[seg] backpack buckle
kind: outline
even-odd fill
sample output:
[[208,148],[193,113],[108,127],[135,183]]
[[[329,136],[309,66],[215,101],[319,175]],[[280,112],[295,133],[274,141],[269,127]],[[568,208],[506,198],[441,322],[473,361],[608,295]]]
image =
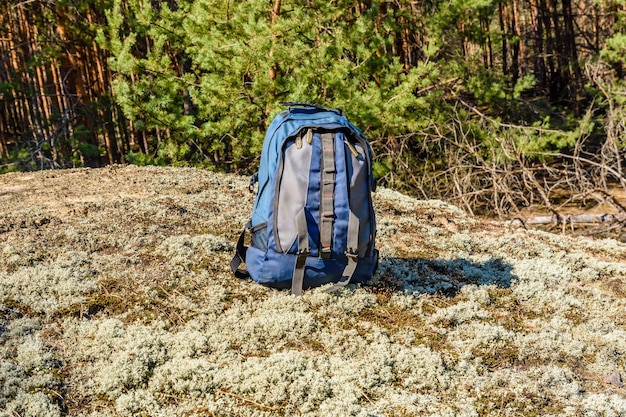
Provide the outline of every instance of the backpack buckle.
[[297,270],[304,268],[304,267],[306,263],[306,259],[310,254],[310,250],[307,248],[298,251],[296,259],[296,263],[295,268]]
[[254,193],[254,187],[258,182],[258,173],[259,172],[255,173],[250,177],[250,182],[248,188],[250,193]]

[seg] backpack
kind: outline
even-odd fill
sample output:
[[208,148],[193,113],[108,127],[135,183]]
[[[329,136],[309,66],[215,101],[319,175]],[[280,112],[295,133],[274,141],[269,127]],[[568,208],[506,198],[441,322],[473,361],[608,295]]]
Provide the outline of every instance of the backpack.
[[[300,295],[303,289],[334,283],[327,291],[333,291],[350,283],[365,282],[371,278],[378,264],[378,252],[375,247],[375,215],[371,195],[374,186],[371,149],[367,139],[359,129],[350,122],[340,110],[323,108],[310,103],[291,102],[281,103],[289,108],[277,115],[270,125],[264,140],[258,173],[251,178],[250,192],[258,181],[258,189],[251,218],[239,238],[231,266],[233,273],[240,278],[251,277],[253,281],[270,287],[282,289],[291,288],[292,294]],[[251,234],[250,247],[244,244],[246,231]],[[239,268],[244,262],[247,270]]]

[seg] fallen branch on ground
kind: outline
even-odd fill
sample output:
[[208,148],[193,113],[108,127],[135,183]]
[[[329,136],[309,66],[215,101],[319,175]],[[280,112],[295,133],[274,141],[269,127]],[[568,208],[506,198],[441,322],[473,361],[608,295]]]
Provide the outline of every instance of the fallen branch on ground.
[[556,225],[563,224],[585,224],[608,223],[617,223],[626,221],[626,214],[622,213],[617,214],[588,214],[560,215],[538,216],[523,221],[524,224],[529,225],[552,224]]

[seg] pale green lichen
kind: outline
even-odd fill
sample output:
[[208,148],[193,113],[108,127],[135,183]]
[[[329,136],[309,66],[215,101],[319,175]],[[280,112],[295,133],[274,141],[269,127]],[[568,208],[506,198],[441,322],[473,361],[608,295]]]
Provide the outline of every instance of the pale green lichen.
[[297,297],[232,277],[228,265],[237,236],[250,215],[253,199],[247,190],[248,179],[193,169],[120,166],[103,169],[32,173],[28,193],[10,201],[3,213],[0,269],[0,415],[99,417],[120,416],[389,416],[393,415],[458,416],[626,416],[623,390],[604,377],[616,373],[626,376],[625,263],[626,244],[611,240],[598,241],[483,224],[452,205],[438,201],[417,200],[384,188],[374,195],[378,218],[379,269],[370,285],[353,285],[330,295],[317,288]]
[[90,259],[87,254],[80,252],[70,252],[59,256],[55,261],[20,268],[13,272],[0,272],[0,299],[11,299],[20,302],[39,312],[52,313],[56,310],[84,300],[85,295],[97,289],[97,272],[92,268]]
[[40,322],[36,320],[24,319],[17,319],[5,323],[6,332],[3,336],[3,343],[0,347],[0,415],[4,416],[61,417],[60,405],[65,386],[57,376],[58,370],[62,365],[62,361],[56,356],[52,348],[46,345],[40,335]]
[[189,267],[200,262],[203,258],[211,256],[216,252],[232,252],[234,248],[232,244],[221,237],[209,234],[195,236],[183,235],[170,237],[161,243],[153,253],[168,258],[171,262],[178,265]]
[[61,417],[62,415],[59,406],[50,402],[48,395],[41,392],[30,393],[21,391],[17,395],[0,413],[0,416],[40,417]]

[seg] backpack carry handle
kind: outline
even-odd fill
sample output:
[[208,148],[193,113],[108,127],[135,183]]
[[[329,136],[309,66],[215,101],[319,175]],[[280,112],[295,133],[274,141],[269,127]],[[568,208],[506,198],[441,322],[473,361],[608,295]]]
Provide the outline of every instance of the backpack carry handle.
[[290,111],[292,107],[311,108],[318,109],[318,110],[334,112],[342,116],[344,115],[342,110],[338,109],[328,108],[311,103],[307,102],[282,102],[279,104],[286,107],[290,107],[289,108]]

